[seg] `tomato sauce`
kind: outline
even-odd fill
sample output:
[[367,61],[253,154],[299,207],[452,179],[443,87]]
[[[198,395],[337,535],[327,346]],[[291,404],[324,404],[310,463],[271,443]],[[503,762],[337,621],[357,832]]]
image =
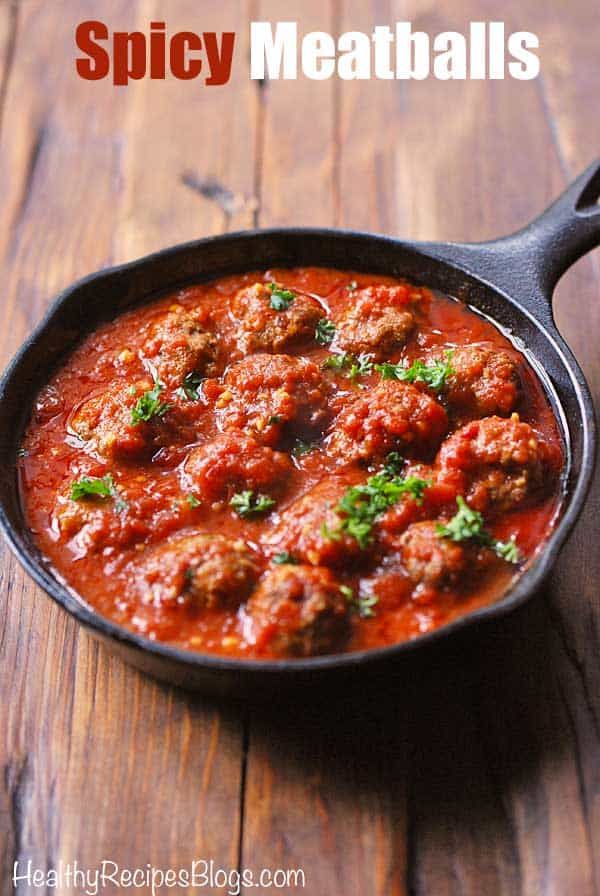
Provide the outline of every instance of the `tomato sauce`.
[[[82,342],[38,396],[19,461],[22,502],[34,538],[56,574],[101,615],[152,640],[234,657],[276,657],[359,650],[409,640],[498,599],[549,536],[559,511],[563,452],[558,424],[537,374],[504,333],[458,300],[392,278],[319,268],[255,271],[181,289],[148,302],[99,327]],[[381,491],[411,476],[426,484],[370,515],[362,545],[338,505],[343,495],[379,475]],[[407,371],[416,361],[445,370],[446,382],[386,378],[392,364]],[[461,496],[478,516],[479,535],[452,538]],[[291,367],[281,380],[267,355]],[[482,352],[476,366],[461,352],[475,346]],[[514,543],[508,562],[496,549]]]

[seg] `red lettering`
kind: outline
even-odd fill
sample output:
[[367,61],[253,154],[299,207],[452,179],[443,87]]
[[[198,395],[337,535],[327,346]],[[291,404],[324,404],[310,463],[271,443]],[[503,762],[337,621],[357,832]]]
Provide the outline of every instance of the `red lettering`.
[[99,80],[107,76],[110,70],[110,57],[106,50],[93,39],[104,40],[108,39],[108,28],[100,21],[87,21],[82,23],[77,27],[75,36],[77,47],[90,58],[77,57],[76,62],[76,68],[79,75],[83,78],[89,80]]
[[128,84],[129,79],[140,80],[146,73],[146,37],[140,32],[115,32],[113,38],[113,84],[124,86]]
[[231,32],[223,32],[220,51],[218,46],[217,35],[213,32],[203,33],[204,42],[210,73],[206,81],[207,86],[220,86],[227,83],[230,79],[235,41],[235,33]]
[[183,80],[189,80],[198,77],[202,68],[202,61],[197,58],[190,58],[188,53],[202,50],[202,42],[199,36],[192,32],[179,32],[172,37],[170,48],[170,57],[171,71],[176,78]]
[[151,22],[150,26],[151,30],[150,35],[150,77],[153,79],[165,79],[166,73],[165,59],[166,51],[166,22]]

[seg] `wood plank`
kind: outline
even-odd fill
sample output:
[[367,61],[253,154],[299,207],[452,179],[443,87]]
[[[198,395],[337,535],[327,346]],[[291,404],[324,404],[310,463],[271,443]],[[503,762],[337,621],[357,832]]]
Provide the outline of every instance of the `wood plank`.
[[[239,715],[232,708],[212,706],[155,683],[121,664],[56,609],[3,551],[3,570],[0,698],[5,724],[1,724],[0,872],[3,882],[14,858],[45,868],[74,859],[91,869],[104,857],[130,867],[151,861],[161,867],[182,867],[203,854],[226,868],[237,866],[243,729]],[[68,62],[74,57],[73,24],[98,14],[93,3],[73,1],[57,7],[37,0],[28,0],[21,11],[20,32],[28,38],[17,42],[14,69],[7,90],[2,145],[1,183],[7,200],[2,207],[1,249],[4,272],[2,354],[11,354],[44,310],[50,297],[69,281],[94,269],[178,240],[220,230],[226,224],[224,212],[181,181],[186,165],[199,176],[220,176],[233,190],[252,189],[253,154],[238,152],[240,121],[235,90],[206,98],[190,83],[190,103],[176,102],[171,82],[156,92],[152,81],[117,90],[106,81],[90,84],[75,77]],[[110,25],[129,29],[158,16],[158,3],[111,3]],[[239,18],[248,15],[245,3],[203,3],[203,25],[236,30]],[[169,6],[169,25],[181,27],[195,21],[196,4],[179,0]],[[169,134],[170,143],[150,140],[142,124],[146,118]],[[211,121],[221,120],[206,151],[206,109]],[[244,203],[228,219],[236,224],[244,219]],[[253,108],[250,103],[242,126],[251,131]],[[159,120],[150,118],[155,96]],[[219,158],[219,169],[207,168]]]

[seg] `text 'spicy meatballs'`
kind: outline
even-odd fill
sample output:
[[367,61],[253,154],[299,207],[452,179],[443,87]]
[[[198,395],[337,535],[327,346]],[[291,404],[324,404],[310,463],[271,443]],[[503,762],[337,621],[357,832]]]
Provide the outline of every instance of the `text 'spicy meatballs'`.
[[212,610],[235,609],[247,599],[257,579],[259,572],[256,558],[243,541],[237,541],[215,534],[189,534],[173,538],[150,549],[133,565],[131,572],[142,603],[158,606],[190,605],[196,608]]
[[133,385],[112,387],[84,402],[71,417],[69,423],[70,428],[82,441],[87,442],[101,455],[109,460],[128,461],[139,461],[150,456],[161,447],[171,444],[192,441],[195,437],[195,429],[183,415],[178,408],[162,397],[160,386],[144,380]]
[[197,314],[189,312],[181,305],[173,305],[162,318],[153,325],[150,335],[143,347],[143,354],[152,365],[159,380],[169,387],[174,388],[181,386],[186,376],[193,373],[203,376],[213,375],[215,371],[215,361],[217,353],[217,341],[214,335],[205,329]]
[[309,439],[322,432],[329,418],[328,402],[329,388],[318,366],[305,358],[285,355],[256,354],[231,366],[226,373],[222,384],[212,383],[206,385],[205,393],[210,400],[214,400],[218,423],[222,430],[246,430],[262,443],[272,446],[276,445],[285,433]]
[[239,290],[232,302],[232,313],[239,322],[238,345],[241,351],[246,354],[254,352],[272,352],[277,353],[306,341],[314,339],[317,323],[324,315],[324,310],[316,300],[306,295],[275,284],[256,283]]
[[369,286],[354,293],[351,303],[336,322],[336,333],[333,344],[334,349],[356,355],[368,353],[375,361],[388,360],[393,353],[404,345],[415,325],[412,293],[410,288],[404,285],[392,286]]
[[371,391],[361,396],[344,409],[335,419],[328,442],[327,450],[330,455],[349,461],[383,460],[389,452],[396,451],[414,457],[435,448],[446,431],[448,422],[445,410],[436,400],[426,393],[409,384],[384,381]]
[[353,563],[362,553],[357,540],[344,532],[338,532],[341,520],[336,512],[336,508],[348,488],[364,480],[364,475],[358,470],[343,475],[327,477],[291,504],[281,513],[279,522],[275,528],[266,534],[264,543],[275,552],[287,552],[303,563],[326,566],[340,567]]
[[463,545],[442,537],[438,534],[435,521],[424,521],[412,524],[399,539],[399,554],[403,567],[410,578],[415,584],[438,589],[456,585],[469,566],[469,561],[474,559],[473,552]]
[[517,365],[507,352],[482,345],[473,344],[454,348],[450,355],[451,372],[445,382],[443,393],[450,406],[460,412],[481,417],[496,415],[504,416],[510,414],[516,406],[520,392],[520,381]]
[[439,480],[453,486],[457,493],[465,495],[471,507],[482,512],[491,509],[497,511],[508,510],[517,506],[541,489],[548,476],[553,481],[552,460],[547,445],[527,423],[521,421],[516,413],[507,419],[494,416],[471,422],[458,429],[445,441],[440,450],[437,461]]
[[252,623],[254,641],[259,651],[267,651],[276,656],[308,656],[328,653],[343,646],[349,632],[348,604],[340,590],[340,586],[330,571],[322,567],[285,565],[266,573],[245,606]]
[[227,432],[218,436],[212,441],[191,451],[183,468],[184,487],[211,501],[227,501],[237,492],[246,489],[262,492],[266,491],[271,495],[280,494],[285,488],[293,472],[293,465],[288,455],[260,444],[253,438],[242,433]]

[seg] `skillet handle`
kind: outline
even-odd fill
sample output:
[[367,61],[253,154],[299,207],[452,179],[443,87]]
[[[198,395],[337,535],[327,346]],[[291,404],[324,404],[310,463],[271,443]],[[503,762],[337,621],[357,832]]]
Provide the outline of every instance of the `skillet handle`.
[[571,265],[587,252],[600,245],[600,159],[598,159],[566,189],[558,199],[528,226],[508,236],[490,242],[466,244],[421,244],[429,254],[458,265],[517,299],[541,298],[550,304],[556,283]]

